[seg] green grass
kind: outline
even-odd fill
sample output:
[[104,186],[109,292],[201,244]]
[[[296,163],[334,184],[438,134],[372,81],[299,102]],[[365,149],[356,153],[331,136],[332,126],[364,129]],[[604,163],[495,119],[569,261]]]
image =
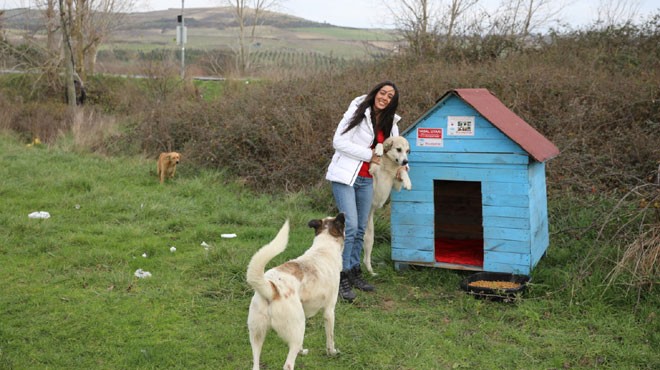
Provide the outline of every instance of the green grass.
[[[217,173],[190,168],[183,160],[173,181],[159,186],[155,172],[155,160],[136,157],[112,158],[68,152],[61,148],[29,147],[6,135],[0,135],[0,286],[0,369],[170,369],[243,369],[251,367],[251,352],[246,327],[247,309],[252,292],[244,281],[245,268],[252,254],[272,238],[286,218],[292,219],[291,245],[273,264],[298,255],[311,243],[312,233],[306,226],[308,219],[322,217],[305,196],[299,194],[268,196],[252,192]],[[321,316],[308,320],[305,343],[311,354],[297,358],[298,369],[660,369],[657,295],[647,295],[635,306],[636,299],[602,294],[596,276],[583,286],[573,284],[588,242],[553,233],[553,244],[534,272],[530,291],[514,305],[473,299],[457,289],[466,272],[437,269],[415,269],[399,272],[392,270],[387,244],[376,245],[374,259],[379,275],[372,279],[378,292],[360,295],[354,304],[338,304],[335,341],[342,354],[326,357]],[[281,369],[286,353],[286,345],[272,332],[267,338],[262,357],[263,369]],[[584,208],[580,214],[566,214],[567,203],[550,203],[553,227],[589,225],[591,215]],[[52,218],[39,221],[26,216],[33,211],[49,211]],[[132,274],[139,268],[153,273],[151,278],[139,279]],[[236,239],[221,239],[222,233],[237,233]],[[204,241],[211,246],[207,252],[200,244]]]

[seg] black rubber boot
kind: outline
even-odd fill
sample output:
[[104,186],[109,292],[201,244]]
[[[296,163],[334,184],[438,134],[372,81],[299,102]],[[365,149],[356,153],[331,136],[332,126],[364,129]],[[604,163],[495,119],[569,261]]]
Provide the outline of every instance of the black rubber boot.
[[351,286],[349,273],[342,271],[340,274],[339,297],[350,303],[356,298],[356,294],[352,291]]
[[368,283],[363,279],[361,269],[359,264],[349,271],[349,274],[351,285],[357,289],[364,291],[371,292],[375,290],[374,286]]

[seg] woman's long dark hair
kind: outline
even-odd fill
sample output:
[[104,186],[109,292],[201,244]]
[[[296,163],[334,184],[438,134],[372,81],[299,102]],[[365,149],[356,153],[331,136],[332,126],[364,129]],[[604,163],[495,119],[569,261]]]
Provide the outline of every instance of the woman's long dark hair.
[[385,86],[389,86],[393,87],[395,93],[387,107],[384,109],[376,116],[376,115],[372,108],[372,114],[371,119],[374,126],[374,134],[382,130],[386,139],[390,136],[393,125],[394,116],[398,107],[399,93],[398,89],[394,83],[390,81],[385,81],[378,84],[370,91],[362,102],[358,106],[347,127],[342,133],[343,134],[351,130],[361,122],[368,107],[373,107],[375,102],[375,98],[378,92]]

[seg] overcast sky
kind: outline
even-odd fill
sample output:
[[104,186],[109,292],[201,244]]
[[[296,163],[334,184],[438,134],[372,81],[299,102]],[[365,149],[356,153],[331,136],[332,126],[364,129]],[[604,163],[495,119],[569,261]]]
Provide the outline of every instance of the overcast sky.
[[[278,11],[314,21],[325,22],[339,26],[363,28],[390,28],[394,25],[390,18],[390,11],[383,5],[386,1],[380,0],[279,0],[281,5]],[[569,5],[563,9],[561,18],[575,26],[590,24],[595,18],[598,7],[603,1],[616,3],[639,4],[640,16],[646,16],[657,13],[660,8],[660,1],[656,0],[565,0]],[[139,7],[138,11],[174,8],[181,8],[182,0],[139,0],[143,5]],[[221,6],[227,2],[220,0],[184,0],[184,8],[208,7]],[[25,7],[34,2],[27,0],[0,0],[0,6],[5,9],[19,7]],[[479,4],[486,9],[492,10],[503,0],[480,0]],[[390,5],[397,1],[389,1]],[[561,0],[551,0],[556,3]]]

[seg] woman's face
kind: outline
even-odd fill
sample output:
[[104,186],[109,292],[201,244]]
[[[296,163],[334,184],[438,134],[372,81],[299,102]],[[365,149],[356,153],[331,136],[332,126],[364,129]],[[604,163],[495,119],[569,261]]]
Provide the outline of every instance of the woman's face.
[[387,107],[395,95],[395,91],[393,86],[385,85],[376,94],[374,103],[374,107],[376,111],[381,111]]

